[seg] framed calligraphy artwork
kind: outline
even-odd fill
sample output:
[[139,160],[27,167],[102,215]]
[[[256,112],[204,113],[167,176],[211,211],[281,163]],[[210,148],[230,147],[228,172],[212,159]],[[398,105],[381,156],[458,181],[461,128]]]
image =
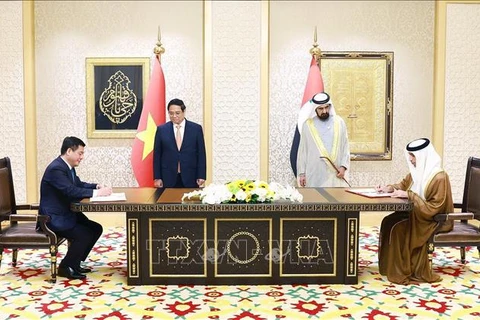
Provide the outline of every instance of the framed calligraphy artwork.
[[343,118],[347,126],[352,160],[392,160],[393,106],[393,52],[321,52],[319,63],[324,81],[325,89],[331,96],[336,113]]
[[88,138],[134,138],[142,111],[144,99],[148,84],[150,69],[150,58],[86,58],[86,83],[87,117],[87,134]]

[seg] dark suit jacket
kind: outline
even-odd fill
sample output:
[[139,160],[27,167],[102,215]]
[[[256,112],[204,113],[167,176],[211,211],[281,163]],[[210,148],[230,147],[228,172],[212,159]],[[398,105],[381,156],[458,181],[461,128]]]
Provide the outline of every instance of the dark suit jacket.
[[45,171],[41,182],[40,191],[40,203],[39,214],[51,216],[48,225],[53,231],[67,230],[71,228],[76,224],[77,218],[77,214],[70,209],[70,205],[73,201],[85,198],[92,197],[93,191],[97,185],[83,182],[77,177],[74,168],[74,182],[69,168],[63,159],[59,156],[49,164]]
[[204,138],[202,127],[198,124],[185,119],[185,129],[181,149],[178,150],[176,143],[173,126],[171,121],[157,127],[154,144],[154,179],[163,179],[163,187],[173,187],[176,182],[178,163],[180,160],[181,174],[184,186],[193,188],[198,187],[196,179],[206,179],[206,158]]

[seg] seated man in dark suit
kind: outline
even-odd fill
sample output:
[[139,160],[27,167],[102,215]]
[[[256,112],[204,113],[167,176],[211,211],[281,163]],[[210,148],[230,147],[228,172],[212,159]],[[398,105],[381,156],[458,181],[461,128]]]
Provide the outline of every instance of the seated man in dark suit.
[[67,253],[59,265],[57,275],[71,279],[85,279],[85,273],[91,272],[91,269],[81,267],[80,263],[85,260],[102,233],[103,229],[101,225],[88,219],[83,213],[71,211],[70,205],[73,201],[94,196],[104,196],[112,194],[112,189],[101,185],[82,182],[76,175],[75,169],[83,159],[85,143],[77,137],[65,137],[61,149],[61,155],[51,162],[46,169],[41,182],[41,191],[39,214],[50,216],[47,226],[59,236],[68,239],[70,243]]

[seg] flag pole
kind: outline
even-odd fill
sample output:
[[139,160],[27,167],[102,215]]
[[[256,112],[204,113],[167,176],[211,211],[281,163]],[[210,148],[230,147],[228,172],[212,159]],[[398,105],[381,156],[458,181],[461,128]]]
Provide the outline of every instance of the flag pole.
[[159,25],[158,28],[157,41],[156,45],[153,50],[155,55],[156,55],[160,62],[161,62],[161,54],[165,53],[165,50],[162,45],[161,40],[161,30]]
[[[314,41],[313,46],[310,50],[311,57],[307,81],[304,92],[301,107],[314,96],[313,95],[324,91],[323,81],[320,70],[319,60],[321,55],[321,51],[318,46],[317,39],[317,28],[315,25],[314,36]],[[295,177],[297,177],[297,162],[298,150],[300,139],[300,133],[303,124],[306,119],[305,116],[305,112],[300,112],[292,143],[290,154],[290,163]]]
[[148,86],[144,92],[143,104],[141,113],[137,128],[137,133],[133,142],[131,158],[132,169],[136,180],[137,180],[139,187],[154,187],[154,141],[156,130],[159,125],[164,124],[166,119],[165,104],[165,80],[160,61],[161,54],[165,52],[161,42],[161,36],[160,27],[158,27],[158,33],[156,46],[152,49],[155,56]]
[[320,69],[320,67],[319,62],[321,54],[321,50],[318,46],[317,39],[317,26],[315,26],[314,33],[314,41],[313,46],[309,51],[311,55],[315,58],[315,60],[319,66]]

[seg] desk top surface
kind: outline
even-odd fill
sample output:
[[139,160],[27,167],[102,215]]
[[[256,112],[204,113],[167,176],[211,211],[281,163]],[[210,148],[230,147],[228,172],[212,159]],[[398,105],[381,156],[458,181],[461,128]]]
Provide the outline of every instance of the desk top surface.
[[303,195],[303,203],[284,201],[265,204],[220,204],[210,205],[195,201],[182,202],[181,197],[186,193],[195,189],[180,188],[176,189],[172,188],[161,189],[153,188],[140,188],[130,187],[128,188],[114,188],[114,192],[125,192],[127,201],[101,202],[91,202],[89,198],[72,204],[72,210],[88,212],[144,212],[167,211],[244,211],[248,210],[261,211],[373,211],[410,211],[413,205],[406,199],[390,198],[369,198],[348,192],[343,188],[298,188],[299,192]]

